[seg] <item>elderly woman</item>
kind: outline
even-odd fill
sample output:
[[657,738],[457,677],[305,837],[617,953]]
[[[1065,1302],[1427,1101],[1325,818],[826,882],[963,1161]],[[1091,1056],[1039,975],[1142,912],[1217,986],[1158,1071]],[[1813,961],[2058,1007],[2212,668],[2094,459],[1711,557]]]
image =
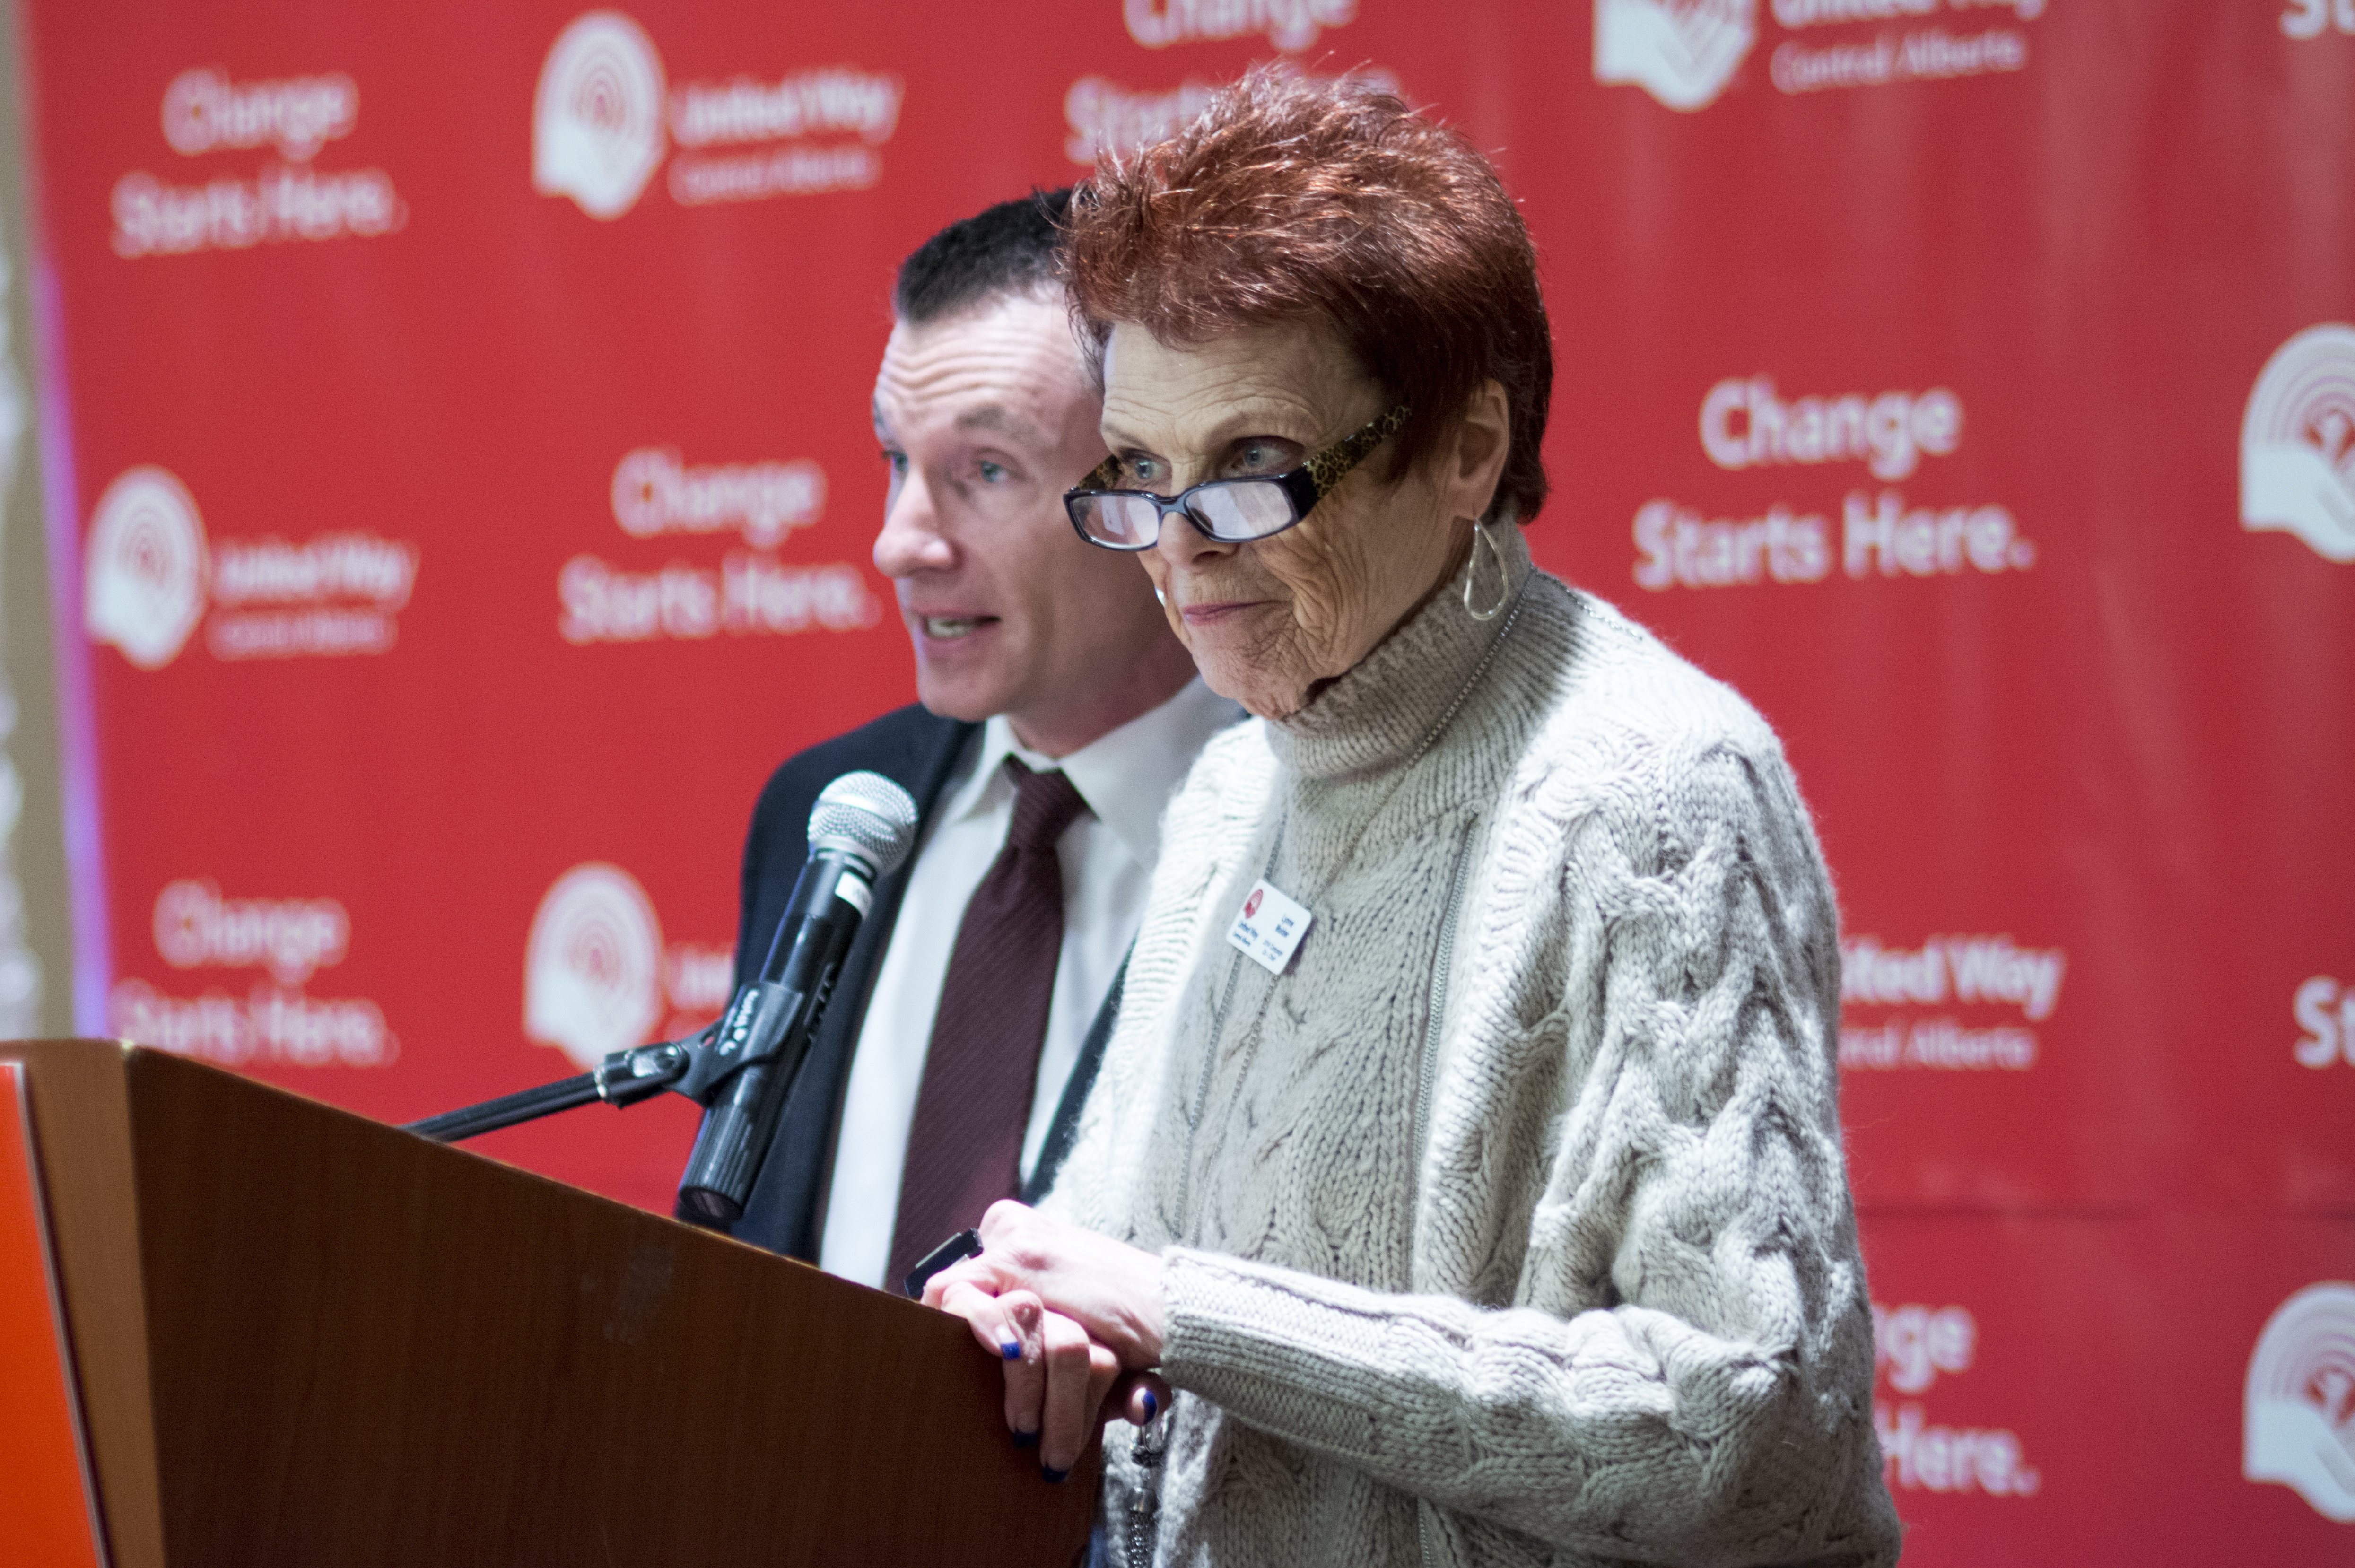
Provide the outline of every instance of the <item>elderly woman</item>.
[[1899,1545],[1870,1414],[1873,1334],[1836,1115],[1837,918],[1825,868],[1775,736],[1748,706],[1603,603],[1532,569],[1519,528],[1540,507],[1551,351],[1529,240],[1491,168],[1465,141],[1370,88],[1255,75],[1172,141],[1098,170],[1069,237],[1073,297],[1102,339],[1107,462],[1067,503],[1092,544],[1137,552],[1208,683],[1257,717],[1211,743],[1172,807],[1123,1016],[1070,1162],[1047,1204],[991,1210],[981,1252],[927,1289],[1007,1359],[1008,1423],[1056,1474],[1080,1458],[1115,1375],[1144,1373],[1106,1441],[1106,1523],[1115,1563],[1887,1563]]

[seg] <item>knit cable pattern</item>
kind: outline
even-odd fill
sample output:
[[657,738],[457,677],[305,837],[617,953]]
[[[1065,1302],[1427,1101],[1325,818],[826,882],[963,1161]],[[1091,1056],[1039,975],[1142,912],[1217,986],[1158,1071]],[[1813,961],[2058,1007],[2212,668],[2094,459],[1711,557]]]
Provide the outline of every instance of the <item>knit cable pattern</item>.
[[[1872,1330],[1837,1120],[1838,925],[1828,878],[1778,742],[1749,707],[1602,603],[1539,575],[1516,633],[1439,742],[1403,781],[1395,773],[1487,645],[1446,592],[1285,727],[1254,722],[1214,740],[1172,806],[1122,1022],[1050,1210],[1165,1253],[1169,1264],[1165,1372],[1179,1391],[1156,1559],[1162,1563],[1344,1564],[1887,1564],[1899,1545],[1870,1418]],[[1220,1038],[1209,1028],[1229,968],[1223,930],[1273,846],[1287,820],[1273,880],[1292,891],[1331,881],[1290,973],[1273,978],[1245,964]],[[1412,1147],[1436,945],[1458,855],[1470,854],[1423,1148]],[[1107,1515],[1117,1538],[1138,1472],[1109,1440]],[[1508,532],[1508,571],[1528,577],[1527,549]]]

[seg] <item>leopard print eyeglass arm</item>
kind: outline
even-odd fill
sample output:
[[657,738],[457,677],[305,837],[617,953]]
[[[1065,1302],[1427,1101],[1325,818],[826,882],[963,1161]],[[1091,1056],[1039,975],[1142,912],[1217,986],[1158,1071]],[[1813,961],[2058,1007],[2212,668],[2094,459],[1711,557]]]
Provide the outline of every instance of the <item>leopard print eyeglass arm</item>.
[[[1309,455],[1304,463],[1320,500],[1370,453],[1397,432],[1412,411],[1408,406],[1400,404],[1337,444]],[[1121,488],[1118,483],[1121,460],[1116,453],[1108,457],[1074,487],[1074,492],[1115,490]]]
[[1396,406],[1340,443],[1308,456],[1305,464],[1320,500],[1340,483],[1342,478],[1401,426],[1412,411],[1407,405]]

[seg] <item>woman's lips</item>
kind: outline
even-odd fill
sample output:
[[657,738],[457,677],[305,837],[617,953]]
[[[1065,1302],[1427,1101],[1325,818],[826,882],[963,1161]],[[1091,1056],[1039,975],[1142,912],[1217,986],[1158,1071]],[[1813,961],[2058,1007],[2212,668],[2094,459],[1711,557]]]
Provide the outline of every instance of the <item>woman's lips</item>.
[[1189,627],[1213,626],[1257,607],[1263,602],[1254,601],[1221,602],[1185,605],[1181,610],[1182,618]]

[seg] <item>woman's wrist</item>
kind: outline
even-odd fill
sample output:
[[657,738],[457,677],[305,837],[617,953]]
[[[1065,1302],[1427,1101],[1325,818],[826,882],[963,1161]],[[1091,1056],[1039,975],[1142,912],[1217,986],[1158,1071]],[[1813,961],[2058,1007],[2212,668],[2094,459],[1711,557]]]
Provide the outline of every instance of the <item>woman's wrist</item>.
[[1135,1260],[1123,1310],[1135,1371],[1159,1366],[1167,1336],[1167,1264],[1163,1254],[1134,1249]]

